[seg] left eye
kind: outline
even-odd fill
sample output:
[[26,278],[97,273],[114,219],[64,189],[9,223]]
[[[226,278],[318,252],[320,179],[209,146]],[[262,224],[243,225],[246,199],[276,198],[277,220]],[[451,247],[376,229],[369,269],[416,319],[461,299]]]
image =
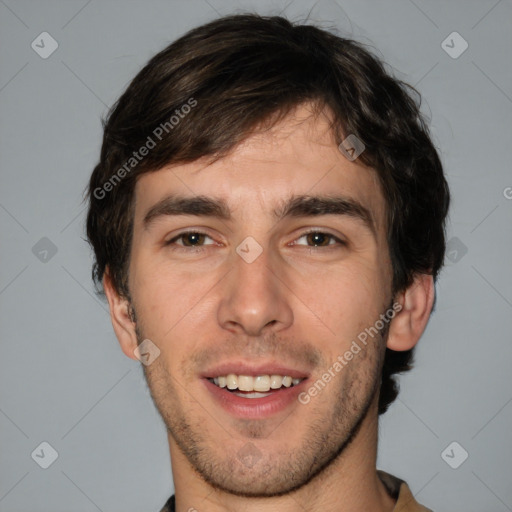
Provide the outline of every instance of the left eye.
[[[306,239],[306,245],[318,246],[322,247],[331,245],[335,245],[336,242],[343,244],[343,242],[338,238],[331,234],[318,231],[315,231],[304,234],[296,240]],[[303,244],[297,244],[298,245],[305,245]]]

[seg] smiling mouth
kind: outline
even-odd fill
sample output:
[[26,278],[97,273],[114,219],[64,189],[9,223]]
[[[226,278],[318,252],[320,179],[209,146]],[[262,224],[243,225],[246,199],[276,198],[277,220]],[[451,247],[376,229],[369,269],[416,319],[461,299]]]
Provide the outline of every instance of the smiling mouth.
[[260,375],[256,376],[230,374],[207,379],[219,388],[223,388],[237,396],[245,398],[263,398],[271,395],[277,391],[286,388],[294,387],[304,380],[303,378],[293,378],[287,375]]

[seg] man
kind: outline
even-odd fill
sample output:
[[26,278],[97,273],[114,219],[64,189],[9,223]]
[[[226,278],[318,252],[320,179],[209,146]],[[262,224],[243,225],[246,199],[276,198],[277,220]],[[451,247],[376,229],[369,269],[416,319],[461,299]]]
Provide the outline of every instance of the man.
[[89,182],[87,234],[95,253],[94,279],[103,285],[117,338],[125,355],[142,361],[149,389],[167,428],[175,492],[161,511],[417,511],[429,510],[417,503],[405,482],[376,468],[378,418],[399,393],[392,374],[411,369],[413,349],[425,328],[434,303],[434,283],[445,255],[444,227],[450,196],[437,153],[409,88],[387,74],[379,61],[356,43],[311,26],[294,25],[282,18],[241,15],[223,18],[190,31],[150,60],[115,104],[106,122],[101,157]]

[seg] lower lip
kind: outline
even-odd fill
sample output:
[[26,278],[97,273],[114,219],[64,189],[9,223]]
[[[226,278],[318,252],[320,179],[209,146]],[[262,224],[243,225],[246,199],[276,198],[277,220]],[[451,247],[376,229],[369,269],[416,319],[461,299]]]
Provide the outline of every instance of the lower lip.
[[235,416],[248,419],[259,419],[267,417],[282,411],[289,407],[294,403],[298,403],[298,397],[307,380],[306,378],[297,385],[275,391],[269,395],[261,398],[243,398],[223,388],[219,387],[212,382],[205,378],[203,380],[207,389],[213,397],[226,411]]

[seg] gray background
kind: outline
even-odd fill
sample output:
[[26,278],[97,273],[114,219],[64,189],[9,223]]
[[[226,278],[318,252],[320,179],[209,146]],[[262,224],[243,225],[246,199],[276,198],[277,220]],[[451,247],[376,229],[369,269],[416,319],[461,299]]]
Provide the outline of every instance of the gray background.
[[[311,20],[334,24],[343,34],[375,46],[397,75],[417,86],[424,97],[424,111],[431,117],[433,135],[444,161],[453,196],[449,228],[449,257],[437,287],[438,306],[418,347],[416,370],[401,378],[402,390],[397,401],[381,419],[378,467],[406,479],[418,500],[436,511],[512,511],[512,389],[511,382],[512,236],[512,137],[512,3],[508,0],[438,1],[400,0],[384,2],[353,0],[291,1],[191,0],[185,1],[45,1],[0,0],[0,154],[1,176],[0,201],[0,322],[1,336],[0,381],[0,511],[158,511],[173,489],[165,429],[150,399],[139,364],[122,355],[111,327],[106,304],[94,296],[90,275],[92,257],[84,238],[82,191],[100,152],[101,118],[147,59],[188,29],[223,14],[252,10],[265,14],[282,12],[295,21],[305,17],[312,7]],[[42,31],[48,31],[60,46],[45,60],[30,45]],[[49,469],[42,469],[30,455],[45,440],[59,453]],[[455,30],[470,44],[458,58],[450,57],[440,44]],[[466,450],[470,457],[455,470],[440,455],[453,440],[460,444],[448,452],[453,465]],[[448,40],[452,53],[461,49],[462,40]]]

